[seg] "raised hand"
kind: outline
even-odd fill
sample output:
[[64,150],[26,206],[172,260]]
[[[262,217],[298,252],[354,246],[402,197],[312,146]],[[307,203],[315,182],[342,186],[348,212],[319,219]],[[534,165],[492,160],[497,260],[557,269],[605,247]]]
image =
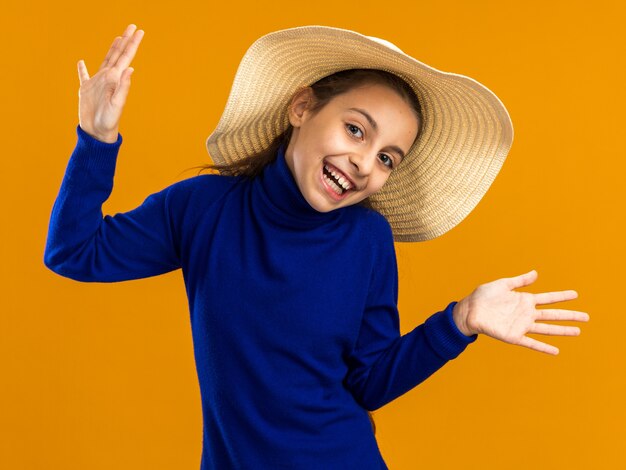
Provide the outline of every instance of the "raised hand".
[[144,30],[136,30],[136,25],[129,24],[121,37],[117,36],[114,40],[109,51],[96,74],[90,78],[86,65],[82,59],[78,62],[78,73],[80,82],[79,97],[79,124],[83,130],[97,139],[104,142],[113,143],[117,140],[120,117],[130,88],[130,77],[134,69],[129,66],[144,35]]
[[462,332],[467,335],[482,333],[505,342],[526,347],[542,352],[555,355],[559,353],[558,348],[526,336],[527,332],[550,335],[576,336],[581,333],[579,327],[536,323],[537,320],[546,320],[589,321],[589,315],[584,312],[560,309],[535,309],[536,305],[549,304],[578,298],[577,291],[571,290],[534,294],[525,292],[518,292],[511,290],[532,284],[537,278],[537,272],[534,270],[516,277],[499,279],[479,286],[469,296],[456,303],[453,314],[454,321]]

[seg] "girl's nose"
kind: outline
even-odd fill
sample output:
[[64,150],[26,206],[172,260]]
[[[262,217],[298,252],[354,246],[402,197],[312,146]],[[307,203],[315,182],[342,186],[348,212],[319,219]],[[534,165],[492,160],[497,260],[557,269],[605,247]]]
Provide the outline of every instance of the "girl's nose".
[[372,172],[373,166],[375,162],[375,158],[370,154],[366,152],[361,153],[353,153],[349,158],[350,162],[354,165],[358,174],[362,176],[367,176]]

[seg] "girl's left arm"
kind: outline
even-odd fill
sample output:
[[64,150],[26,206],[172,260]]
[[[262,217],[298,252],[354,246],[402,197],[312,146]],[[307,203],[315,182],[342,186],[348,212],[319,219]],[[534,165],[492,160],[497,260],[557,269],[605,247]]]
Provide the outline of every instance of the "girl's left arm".
[[450,302],[445,309],[430,316],[425,322],[401,337],[399,326],[399,315],[397,307],[398,293],[398,283],[397,264],[391,229],[387,221],[381,215],[379,229],[375,230],[374,269],[371,276],[371,283],[358,337],[352,352],[348,358],[349,370],[343,382],[361,406],[370,411],[378,409],[421,383],[450,360],[455,358],[471,343],[477,340],[477,334],[466,335],[456,326],[453,316],[456,301]]
[[534,294],[512,290],[531,284],[537,277],[536,271],[510,278],[504,278],[481,285],[459,302],[451,301],[445,309],[430,316],[425,322],[401,337],[399,329],[397,264],[391,229],[385,218],[380,216],[379,243],[375,243],[375,268],[372,273],[369,293],[357,342],[349,358],[349,370],[343,383],[365,409],[372,411],[379,408],[418,385],[450,360],[456,358],[481,333],[511,344],[519,345],[550,354],[558,354],[557,348],[526,336],[527,332],[554,335],[578,335],[581,331],[576,327],[536,323],[537,320],[563,320],[588,321],[589,316],[586,312],[558,309],[535,310],[535,305],[559,302],[576,298],[577,294],[574,290]]

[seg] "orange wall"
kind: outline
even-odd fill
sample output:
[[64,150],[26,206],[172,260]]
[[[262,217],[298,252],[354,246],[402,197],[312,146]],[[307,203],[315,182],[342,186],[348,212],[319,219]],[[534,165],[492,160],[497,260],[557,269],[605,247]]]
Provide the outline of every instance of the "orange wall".
[[154,278],[114,284],[74,282],[45,269],[42,259],[51,208],[76,139],[78,96],[77,60],[83,59],[94,75],[113,39],[131,22],[146,32],[133,66],[132,85],[119,130],[123,137],[113,193],[102,209],[109,214],[133,209],[149,194],[195,173],[185,169],[208,162],[204,142],[222,112],[236,68],[247,47],[258,37],[273,30],[307,24],[337,26],[388,39],[408,53],[436,68],[473,77],[495,92],[509,109],[516,131],[512,150],[493,186],[463,223],[436,240],[414,244],[398,243],[401,326],[404,334],[451,301],[467,295],[481,283],[538,269],[539,278],[527,291],[577,290],[580,298],[557,306],[591,313],[580,337],[533,336],[561,349],[557,357],[483,337],[417,388],[374,413],[381,450],[391,469],[439,468],[544,469],[626,468],[626,345],[626,316],[621,309],[624,279],[624,67],[624,3],[616,1],[389,1],[243,2],[21,1],[3,2],[0,25],[3,156],[0,329],[0,469],[198,469],[201,449],[202,419],[183,281],[180,271]]

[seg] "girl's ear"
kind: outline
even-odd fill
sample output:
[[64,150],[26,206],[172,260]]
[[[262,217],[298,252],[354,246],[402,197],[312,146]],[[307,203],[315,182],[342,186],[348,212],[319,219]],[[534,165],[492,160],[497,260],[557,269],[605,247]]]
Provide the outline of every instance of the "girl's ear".
[[289,113],[289,121],[293,127],[300,127],[304,119],[305,112],[309,107],[313,100],[312,87],[306,87],[299,90],[295,93],[289,106],[288,115]]

